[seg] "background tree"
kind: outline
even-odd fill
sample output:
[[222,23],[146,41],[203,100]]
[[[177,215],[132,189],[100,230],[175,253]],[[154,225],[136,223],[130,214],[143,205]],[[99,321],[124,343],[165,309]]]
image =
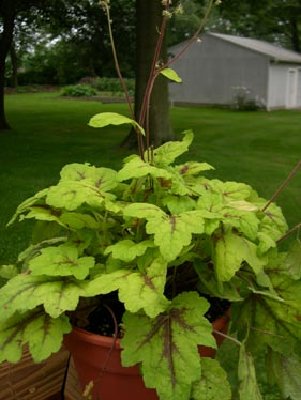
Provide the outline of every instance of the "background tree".
[[224,0],[220,6],[220,19],[217,19],[214,28],[219,31],[223,30],[227,32],[249,36],[260,39],[265,39],[269,41],[275,41],[285,46],[291,47],[294,51],[301,51],[300,45],[301,29],[301,0],[254,0],[250,1],[246,0]]
[[0,40],[0,130],[6,129],[10,128],[8,124],[5,117],[4,106],[4,94],[5,72],[5,61],[8,54],[10,50],[13,39],[14,24],[16,12],[16,0],[0,0],[0,17],[2,29]]
[[[161,0],[156,0],[149,3],[142,0],[136,0],[136,79],[135,102],[135,109],[136,119],[139,120],[139,115],[152,65],[156,45],[160,32],[162,20],[162,15],[163,9]],[[171,139],[171,129],[169,121],[169,110],[168,87],[168,80],[160,75],[155,82],[150,101],[149,128],[153,144],[158,144]],[[165,37],[162,44],[161,54],[159,56],[162,63],[167,62],[167,43]]]
[[[41,60],[42,54],[47,55],[48,65],[45,59],[40,65],[46,68],[41,72],[50,72],[55,61],[62,61],[63,57],[59,58],[66,51],[68,44],[69,66],[73,63],[73,68],[81,64],[81,60],[85,60],[85,74],[106,74],[114,69],[110,52],[110,47],[107,34],[105,30],[105,21],[97,0],[80,0],[76,2],[69,0],[50,0],[46,2],[42,0],[0,0],[0,25],[2,29],[0,40],[0,129],[10,128],[5,118],[4,105],[5,61],[12,46],[14,30],[16,34],[15,46],[17,51],[14,55],[14,65],[17,65],[16,55],[24,49],[24,37],[27,37],[27,49],[33,42],[37,43],[37,61]],[[122,53],[123,64],[128,71],[133,71],[133,56],[134,42],[133,17],[134,13],[133,0],[117,0],[111,3],[114,14],[116,35],[119,39],[118,44]],[[60,43],[52,47],[55,51],[50,55],[48,43],[43,50],[42,46],[45,40],[37,40],[40,31],[52,42],[55,40]],[[60,66],[57,81],[64,75],[63,71],[67,64],[61,62],[55,65]],[[22,46],[20,37],[23,41],[23,48]],[[74,66],[75,57],[77,61]]]

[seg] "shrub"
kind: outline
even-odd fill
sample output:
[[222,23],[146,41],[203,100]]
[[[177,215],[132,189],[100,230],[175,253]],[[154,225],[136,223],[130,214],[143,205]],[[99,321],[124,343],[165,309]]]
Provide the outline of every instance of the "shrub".
[[264,108],[264,103],[262,99],[257,95],[252,94],[251,90],[247,88],[241,86],[232,88],[234,91],[234,96],[233,105],[234,109],[238,110],[239,111],[257,111]]
[[[100,77],[95,79],[95,80],[91,82],[92,87],[99,91],[106,92],[112,92],[114,93],[122,91],[122,90],[119,79],[115,78]],[[129,92],[129,93],[133,93],[135,89],[135,80],[133,79],[125,79],[125,83]]]
[[68,86],[63,88],[62,91],[62,96],[68,96],[77,97],[86,96],[88,97],[93,96],[97,94],[97,91],[93,88],[91,86],[78,84],[79,85]]

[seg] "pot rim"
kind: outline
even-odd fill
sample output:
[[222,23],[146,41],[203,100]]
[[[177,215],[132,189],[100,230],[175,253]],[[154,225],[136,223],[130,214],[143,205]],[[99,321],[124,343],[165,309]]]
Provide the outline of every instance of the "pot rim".
[[[115,349],[122,349],[121,344],[121,339],[119,338],[111,337],[89,332],[85,329],[73,326],[72,335],[76,336],[80,340],[88,343],[92,343],[98,345],[100,345],[106,348],[112,348],[112,341]],[[212,329],[217,331],[224,327],[229,321],[230,317],[230,310],[227,310],[224,315],[223,315],[212,322]]]

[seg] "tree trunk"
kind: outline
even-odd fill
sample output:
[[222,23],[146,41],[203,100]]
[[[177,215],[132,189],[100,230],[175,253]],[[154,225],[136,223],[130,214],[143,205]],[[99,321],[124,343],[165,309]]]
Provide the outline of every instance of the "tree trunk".
[[[161,0],[154,0],[150,2],[143,0],[136,0],[136,77],[135,100],[135,116],[138,121],[139,115],[153,59],[155,48],[158,38],[158,31],[160,28],[162,17],[162,4]],[[172,139],[172,135],[169,120],[168,80],[162,76],[158,76],[153,89],[150,105],[150,135],[152,144],[157,145],[165,141]],[[123,146],[132,147],[136,142],[135,132],[131,132],[122,143]],[[164,40],[161,55],[162,60],[166,62],[167,53],[166,40]]]
[[12,71],[11,84],[13,88],[17,88],[18,86],[18,59],[15,46],[13,42],[10,49],[10,55],[12,66]]
[[5,114],[4,103],[4,96],[5,74],[5,61],[11,47],[12,42],[13,38],[14,25],[15,15],[15,0],[2,0],[0,4],[0,16],[2,19],[2,31],[0,41],[0,130],[9,129],[9,125],[6,120]]

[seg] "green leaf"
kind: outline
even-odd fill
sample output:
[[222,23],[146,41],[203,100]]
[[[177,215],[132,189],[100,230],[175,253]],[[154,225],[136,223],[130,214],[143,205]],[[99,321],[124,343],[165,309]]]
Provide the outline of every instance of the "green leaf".
[[2,278],[8,280],[12,278],[18,274],[19,272],[19,270],[17,266],[15,265],[0,265],[0,278]]
[[47,205],[58,208],[64,208],[69,211],[74,211],[83,204],[87,204],[93,207],[102,207],[105,200],[116,197],[106,192],[118,186],[117,176],[117,172],[113,170],[105,168],[96,168],[88,165],[76,164],[71,164],[64,167],[61,172],[61,181],[55,186],[53,186],[48,189],[46,200]]
[[146,218],[148,221],[146,225],[146,230],[148,234],[154,234],[154,241],[155,245],[159,246],[161,253],[165,260],[171,261],[177,258],[181,252],[183,248],[191,243],[193,233],[204,233],[205,218],[210,214],[204,211],[189,211],[176,215],[167,215],[158,207],[154,205],[146,203],[134,203],[124,208],[124,215],[140,218]]
[[166,77],[170,80],[181,84],[182,80],[179,76],[176,71],[170,68],[165,68],[159,72]]
[[45,248],[43,247],[56,246],[62,244],[66,242],[66,237],[61,236],[63,237],[55,237],[54,239],[44,240],[39,242],[39,243],[32,245],[31,244],[28,248],[21,252],[19,254],[17,261],[22,264],[22,269],[23,271],[28,269],[28,263],[31,259],[40,254],[41,249]]
[[285,355],[276,352],[270,351],[268,360],[269,364],[270,373],[272,372],[274,378],[281,390],[283,398],[287,399],[288,398],[292,400],[300,400],[301,396],[301,384],[300,380],[301,372],[301,365],[300,361],[297,357],[293,356],[288,357]]
[[239,390],[240,400],[263,400],[259,390],[257,382],[256,375],[253,358],[251,354],[246,351],[244,344],[242,344],[240,348],[239,360],[238,371],[238,376],[240,383]]
[[33,205],[29,207],[28,207],[26,215],[22,215],[20,216],[20,220],[33,218],[40,221],[52,221],[56,222],[61,225],[59,218],[59,217],[61,213],[59,210],[51,209],[48,205],[42,204],[40,205]]
[[275,241],[279,240],[286,232],[288,228],[286,221],[282,213],[281,208],[272,203],[264,213],[262,218],[260,222],[259,231],[264,233],[269,236]]
[[69,278],[53,278],[46,276],[34,276],[26,274],[20,274],[10,280],[0,291],[0,321],[4,321],[13,315],[16,311],[23,313],[40,305],[44,306],[45,310],[51,317],[56,318],[66,310],[73,311],[77,306],[79,297],[85,295],[85,283],[81,283]]
[[88,228],[94,230],[98,230],[102,227],[101,226],[100,222],[96,220],[94,216],[88,214],[72,212],[63,212],[59,218],[60,223],[64,225],[65,227],[77,230]]
[[21,358],[23,345],[28,344],[32,357],[35,362],[40,362],[49,357],[52,353],[56,352],[61,348],[63,336],[71,331],[72,327],[67,317],[63,315],[58,318],[54,319],[50,317],[42,310],[39,309],[32,312],[28,312],[24,314],[17,313],[0,325],[0,361],[17,362]]
[[198,284],[198,289],[202,293],[206,293],[212,296],[220,298],[224,298],[231,302],[241,302],[243,299],[240,294],[242,283],[237,277],[233,277],[229,282],[225,282],[221,285],[219,281],[217,281],[213,274],[211,269],[209,269],[207,264],[198,260],[194,260],[194,268],[198,275],[200,281]]
[[135,178],[140,178],[149,175],[155,178],[162,178],[167,180],[171,179],[171,175],[167,170],[153,166],[148,163],[144,161],[138,156],[131,158],[118,173],[118,179],[120,182]]
[[111,252],[113,258],[128,262],[135,260],[138,257],[143,255],[149,247],[153,247],[154,246],[153,242],[149,240],[136,243],[131,240],[122,240],[115,244],[107,247],[104,253],[106,255]]
[[72,327],[67,316],[63,315],[57,318],[50,318],[47,314],[43,313],[40,317],[30,322],[27,326],[24,332],[24,340],[28,342],[30,351],[35,362],[40,362],[49,357],[53,353],[59,351],[62,345],[63,336],[71,332]]
[[7,226],[9,226],[14,223],[17,218],[22,215],[26,213],[31,206],[37,203],[42,204],[44,203],[43,199],[46,195],[48,191],[48,189],[43,189],[37,193],[32,197],[28,199],[27,199],[18,206],[16,212],[8,223]]
[[118,184],[117,179],[117,173],[115,170],[107,168],[97,168],[88,164],[78,164],[70,164],[63,167],[60,173],[61,177],[61,181],[67,181],[80,182],[90,184],[99,190],[105,192],[115,188]]
[[179,214],[186,211],[191,211],[195,209],[196,205],[196,201],[189,197],[175,196],[169,195],[171,196],[166,196],[162,201],[164,205],[166,205],[168,209],[171,214]]
[[230,208],[225,208],[222,213],[224,218],[222,219],[223,223],[231,226],[235,228],[245,236],[251,240],[256,242],[258,232],[259,220],[254,212],[235,210],[228,209]]
[[288,356],[294,355],[299,351],[301,343],[301,311],[301,281],[292,280],[276,271],[273,276],[269,270],[268,271],[273,287],[275,295],[270,292],[260,292],[246,296],[244,301],[237,306],[232,303],[232,325],[233,331],[245,336],[245,331],[248,331],[248,336],[247,343],[249,347],[258,352],[263,350],[268,346],[274,350]]
[[123,214],[126,217],[147,218],[145,219],[160,217],[160,216],[164,217],[165,215],[164,211],[159,207],[153,204],[149,203],[132,203],[124,207]]
[[64,208],[68,211],[73,211],[80,207],[83,204],[88,204],[92,206],[97,208],[101,207],[104,201],[106,194],[94,186],[88,183],[79,181],[61,181],[58,185],[50,187],[46,199],[46,203],[51,206],[60,208]]
[[42,249],[40,255],[32,259],[29,263],[29,268],[33,275],[62,276],[73,276],[79,280],[84,279],[88,276],[90,268],[94,266],[95,262],[93,257],[83,257],[79,258],[77,247],[65,244],[57,247],[50,247]]
[[288,252],[287,257],[284,264],[288,274],[290,276],[294,279],[300,279],[301,277],[301,242],[297,241],[293,243]]
[[260,273],[266,261],[257,257],[256,251],[257,249],[256,245],[249,241],[243,237],[231,232],[227,232],[220,237],[219,237],[215,244],[214,255],[214,262],[217,279],[221,281],[228,281],[233,277],[240,268],[243,261],[245,261],[249,264],[256,274]]
[[183,133],[184,136],[182,141],[173,141],[167,142],[162,145],[154,150],[153,154],[154,162],[156,166],[160,166],[162,167],[167,166],[174,162],[175,159],[187,151],[193,140],[193,134],[192,130],[185,130]]
[[155,388],[161,400],[181,400],[190,398],[191,386],[193,382],[199,379],[201,373],[200,360],[197,345],[204,345],[215,348],[216,344],[212,334],[212,326],[204,316],[208,308],[208,302],[194,292],[180,294],[174,298],[168,310],[158,315],[156,319],[151,319],[143,314],[133,314],[126,312],[124,316],[125,335],[121,343],[123,350],[121,356],[123,365],[127,367],[141,363],[141,370],[146,387]]
[[189,211],[176,216],[167,216],[149,219],[146,226],[147,233],[154,234],[154,241],[155,245],[159,246],[162,256],[168,261],[175,260],[180,254],[183,248],[191,243],[192,239],[192,233],[203,233],[204,231],[205,221],[202,212],[196,211]]
[[250,202],[248,202],[244,200],[232,200],[234,201],[229,201],[228,200],[227,205],[239,211],[247,211],[249,212],[254,211],[258,211],[258,206]]
[[101,128],[110,125],[118,125],[129,124],[131,125],[138,130],[141,134],[145,136],[145,132],[143,128],[134,120],[117,113],[113,112],[103,112],[95,115],[91,118],[88,125],[95,128]]
[[181,175],[186,176],[195,175],[205,171],[212,170],[215,168],[206,163],[200,163],[193,161],[189,161],[185,163],[185,164],[177,166],[177,169]]
[[208,358],[201,358],[201,377],[198,381],[193,384],[191,400],[231,400],[231,391],[229,383],[227,379],[227,375],[217,360]]
[[157,258],[147,267],[144,273],[140,272],[134,272],[130,270],[118,270],[114,272],[100,275],[95,278],[88,283],[85,296],[89,297],[101,294],[106,294],[116,290],[119,290],[119,300],[124,303],[126,309],[132,312],[138,312],[141,308],[145,310],[146,314],[153,318],[161,312],[165,310],[168,304],[168,301],[163,294],[166,280],[167,263],[162,258]]
[[226,202],[230,202],[230,204],[234,201],[244,200],[248,199],[251,195],[253,191],[252,187],[243,183],[233,182],[224,182],[217,180],[212,180],[210,181],[210,185],[211,187],[214,192],[222,194],[223,197]]

